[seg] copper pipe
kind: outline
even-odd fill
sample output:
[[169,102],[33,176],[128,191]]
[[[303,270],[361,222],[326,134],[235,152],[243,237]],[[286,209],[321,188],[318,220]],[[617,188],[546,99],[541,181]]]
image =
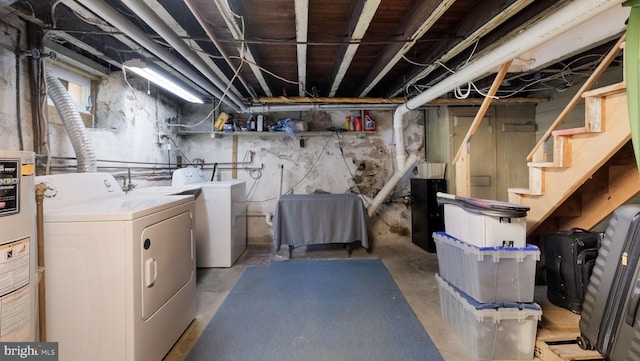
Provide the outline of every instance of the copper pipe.
[[41,342],[46,342],[46,317],[45,276],[44,241],[44,229],[43,206],[43,202],[44,194],[48,188],[47,184],[41,183],[36,185],[35,189],[36,199],[37,225],[37,264],[40,275],[38,279],[38,292],[39,326],[39,338]]

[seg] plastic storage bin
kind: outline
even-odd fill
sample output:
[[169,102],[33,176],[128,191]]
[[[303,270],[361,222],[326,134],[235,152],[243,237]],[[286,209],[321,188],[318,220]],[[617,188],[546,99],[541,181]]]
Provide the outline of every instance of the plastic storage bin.
[[445,231],[455,237],[480,247],[495,246],[518,247],[526,247],[526,217],[529,207],[517,204],[484,199],[463,197],[440,192],[437,195],[438,204],[444,204]]
[[542,311],[539,305],[535,303],[496,303],[488,304],[478,303],[436,275],[439,290],[442,316],[455,333],[470,351],[475,358],[481,360],[532,360],[534,355],[534,348],[538,321],[541,319]]
[[522,248],[500,247],[479,247],[454,238],[443,232],[434,232],[434,239],[436,246],[440,275],[449,282],[480,303],[505,302],[533,302],[534,296],[536,263],[540,258],[540,251],[538,247],[531,245]]

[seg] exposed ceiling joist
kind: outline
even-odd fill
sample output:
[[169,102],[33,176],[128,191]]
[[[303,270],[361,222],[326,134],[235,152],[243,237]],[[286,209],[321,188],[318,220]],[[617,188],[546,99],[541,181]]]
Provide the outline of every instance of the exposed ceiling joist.
[[355,23],[351,30],[351,42],[343,48],[339,54],[340,61],[335,74],[330,88],[329,97],[334,97],[355,55],[359,46],[359,42],[363,39],[376,12],[380,4],[381,0],[362,0],[357,2],[352,15],[352,19],[351,23]]
[[[10,12],[42,29],[44,34],[59,45],[84,56],[111,71],[117,71],[127,59],[140,58],[153,62],[196,90],[220,99],[234,111],[249,111],[262,99],[278,94],[287,97],[297,95],[306,99],[351,98],[366,99],[404,98],[409,101],[452,75],[447,68],[458,72],[470,61],[490,52],[525,29],[551,16],[557,9],[580,0],[334,0],[320,2],[301,0],[61,0],[49,1],[16,2],[8,7]],[[538,72],[547,80],[544,90],[552,92],[564,86],[554,72],[567,64],[576,69],[589,62],[581,59],[598,56],[615,36],[610,33],[626,29],[624,18],[611,17],[612,27],[595,25],[560,44],[550,39],[535,56],[535,63],[525,55],[515,61],[508,77],[511,81],[500,89],[517,97],[532,96],[534,87],[527,86]],[[479,99],[490,75],[480,75],[480,79],[467,79],[483,86],[467,95]],[[619,7],[621,0],[601,0],[601,7],[614,1]],[[577,78],[590,69],[573,72]],[[546,68],[533,70],[533,65]],[[516,74],[519,70],[530,74]],[[454,98],[453,90],[447,97]]]
[[203,67],[211,70],[215,76],[219,78],[222,83],[227,84],[231,84],[229,90],[233,92],[240,98],[240,93],[218,66],[204,50],[200,46],[196,41],[191,40],[189,35],[185,29],[166,11],[166,9],[155,0],[127,0],[126,5],[134,9],[142,9],[146,14],[147,10],[156,14],[156,22],[165,23],[167,27],[163,27],[165,32],[169,31],[171,33],[165,35],[154,28],[164,39],[174,38],[177,43],[181,42],[185,44],[180,46],[184,49],[180,52],[189,52],[201,59]]
[[[386,65],[378,72],[372,80],[366,82],[367,85],[360,94],[360,98],[368,95],[372,88],[379,83],[382,79],[391,69],[398,62],[403,58],[404,54],[411,49],[417,40],[421,38],[446,11],[456,0],[444,0],[437,5],[430,13],[429,17],[422,22],[419,27],[408,36],[410,42],[403,44],[394,56],[390,60],[386,61]],[[415,16],[419,16],[417,12],[414,12]],[[392,50],[390,48],[387,52]]]
[[295,0],[296,38],[297,43],[296,47],[297,53],[297,59],[299,94],[301,97],[306,95],[306,85],[305,87],[307,71],[306,73],[307,61],[307,52],[308,24],[309,0]]
[[[264,77],[256,59],[249,45],[244,43],[246,30],[245,18],[241,15],[237,14],[231,9],[227,0],[213,0],[224,19],[226,24],[234,39],[240,43],[238,50],[242,63],[247,63],[253,72],[263,90],[268,96],[272,96],[272,92]],[[240,27],[234,18],[240,19],[241,27]]]
[[423,70],[404,82],[403,87],[398,88],[391,92],[392,96],[397,96],[407,85],[411,85],[424,78],[436,68],[445,63],[471,46],[484,36],[506,21],[534,1],[532,0],[518,0],[512,4],[503,11],[497,14],[484,24],[450,49],[438,59],[430,64]]
[[[206,34],[210,41],[211,41],[226,63],[231,69],[234,69],[234,65],[230,58],[224,49],[220,44],[217,39],[216,35],[211,30],[209,25],[198,11],[192,1],[193,0],[184,0],[185,4],[189,9],[194,17],[198,22],[200,26]],[[252,99],[255,99],[257,96],[253,90],[239,73],[237,77],[244,87],[249,94]]]

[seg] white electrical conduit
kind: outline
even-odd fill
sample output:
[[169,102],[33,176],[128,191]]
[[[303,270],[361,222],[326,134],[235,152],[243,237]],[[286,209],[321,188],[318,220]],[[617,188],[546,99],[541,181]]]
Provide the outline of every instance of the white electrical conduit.
[[233,102],[241,106],[242,102],[237,96],[230,91],[230,85],[226,85],[204,60],[173,31],[159,16],[140,0],[129,0],[123,3],[128,7],[139,17],[184,57],[189,60],[191,64],[216,85],[219,89],[223,90],[227,97],[232,97]]
[[489,74],[502,64],[517,57],[530,50],[541,45],[568,30],[616,6],[620,6],[623,0],[574,0],[500,45],[487,54],[475,60],[414,98],[399,106],[394,113],[393,124],[396,153],[396,172],[374,199],[368,208],[368,215],[373,215],[382,203],[412,166],[415,161],[413,155],[405,159],[404,129],[403,118],[405,114],[468,82]]
[[[173,68],[177,70],[196,84],[224,102],[235,111],[240,112],[244,111],[245,107],[241,100],[233,94],[229,94],[224,98],[221,89],[225,89],[226,85],[220,83],[216,84],[217,79],[211,79],[213,84],[208,81],[195,71],[185,64],[163,47],[159,45],[150,37],[132,24],[103,0],[83,0],[81,3],[76,0],[62,0],[63,3],[72,8],[79,4],[84,6],[109,23],[120,30],[126,35]],[[190,57],[185,57],[190,61],[193,61]]]

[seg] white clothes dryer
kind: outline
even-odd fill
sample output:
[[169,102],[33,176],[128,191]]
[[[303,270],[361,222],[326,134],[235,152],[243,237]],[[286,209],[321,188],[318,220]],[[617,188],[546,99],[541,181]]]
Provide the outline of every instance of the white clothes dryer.
[[204,177],[200,168],[189,167],[177,169],[173,174],[171,187],[201,187],[202,191],[203,203],[196,202],[196,223],[195,230],[197,267],[203,268],[222,267],[231,267],[244,251],[247,243],[246,185],[244,181],[209,181]]
[[193,216],[195,211],[193,196],[125,195],[112,175],[101,173],[77,173],[36,177],[36,183],[46,183],[49,187],[44,200],[44,219],[47,341],[58,341],[60,359],[72,361],[98,360],[103,361],[158,361],[164,357],[196,316],[195,249],[192,233]]

